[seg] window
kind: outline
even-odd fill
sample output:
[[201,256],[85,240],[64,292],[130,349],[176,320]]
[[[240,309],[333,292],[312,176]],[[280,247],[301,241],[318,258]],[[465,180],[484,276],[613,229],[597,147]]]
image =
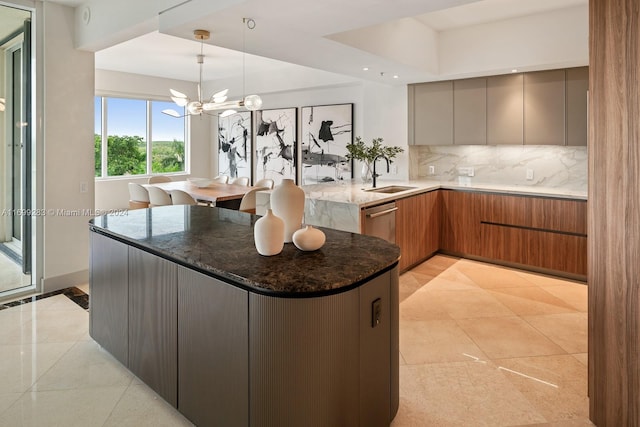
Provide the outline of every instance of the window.
[[180,172],[185,171],[185,120],[178,119],[162,114],[162,109],[177,107],[171,102],[109,97],[95,97],[95,169],[96,177],[105,177]]
[[[152,158],[151,173],[158,173],[177,172],[185,170],[184,161],[185,156],[184,137],[184,121],[167,115],[161,112],[165,109],[175,109],[176,105],[172,102],[156,101],[151,101],[152,126],[151,133],[154,137],[151,139],[152,153]],[[182,123],[177,126],[176,122]]]

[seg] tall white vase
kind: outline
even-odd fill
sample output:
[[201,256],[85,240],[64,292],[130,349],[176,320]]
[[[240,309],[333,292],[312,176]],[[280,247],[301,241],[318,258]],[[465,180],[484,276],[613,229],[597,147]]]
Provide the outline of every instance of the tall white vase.
[[266,256],[278,255],[283,249],[284,243],[284,224],[283,220],[273,214],[272,209],[268,209],[266,214],[255,222],[254,227],[254,240],[256,248],[259,254]]
[[272,191],[270,203],[273,213],[284,221],[284,242],[288,243],[292,241],[292,237],[294,232],[301,228],[304,212],[305,197],[304,190],[297,186],[292,179],[283,179],[281,183]]

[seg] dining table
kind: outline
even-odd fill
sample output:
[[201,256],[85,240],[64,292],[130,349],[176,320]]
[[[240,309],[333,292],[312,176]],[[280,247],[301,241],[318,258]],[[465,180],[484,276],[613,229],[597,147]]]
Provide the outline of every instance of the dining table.
[[174,181],[150,184],[144,184],[144,187],[155,186],[169,193],[172,190],[181,190],[187,193],[198,201],[205,202],[214,206],[234,209],[238,209],[243,196],[254,187],[233,184],[211,183],[209,185],[200,187],[186,180],[181,181]]

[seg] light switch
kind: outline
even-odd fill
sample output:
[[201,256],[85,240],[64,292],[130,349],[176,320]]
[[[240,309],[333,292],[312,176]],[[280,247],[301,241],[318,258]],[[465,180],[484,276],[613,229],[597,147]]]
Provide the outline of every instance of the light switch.
[[534,178],[534,170],[532,169],[526,169],[526,180],[533,180]]

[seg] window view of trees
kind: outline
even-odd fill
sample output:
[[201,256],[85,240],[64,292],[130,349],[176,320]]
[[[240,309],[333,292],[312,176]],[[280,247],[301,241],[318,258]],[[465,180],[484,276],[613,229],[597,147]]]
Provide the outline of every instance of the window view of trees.
[[[143,174],[180,172],[185,170],[185,162],[184,121],[160,114],[162,108],[176,108],[172,103],[118,98],[107,98],[103,101],[101,97],[96,97],[96,132],[94,137],[95,157],[95,173],[97,177],[108,176],[138,175]],[[103,136],[102,124],[106,117],[106,137]],[[147,162],[147,155],[150,151],[152,162]],[[146,125],[151,118],[151,126]],[[102,165],[105,158],[107,165]]]

